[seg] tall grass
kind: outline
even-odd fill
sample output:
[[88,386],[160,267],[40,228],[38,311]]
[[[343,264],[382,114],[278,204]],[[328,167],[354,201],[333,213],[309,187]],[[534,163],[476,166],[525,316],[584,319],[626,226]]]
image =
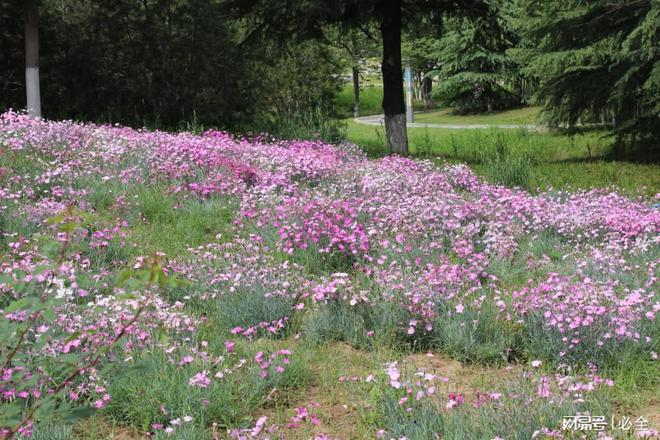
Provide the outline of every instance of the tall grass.
[[481,163],[482,163],[485,176],[494,183],[512,187],[517,187],[529,189],[532,181],[532,162],[527,153],[523,151],[514,153],[507,145],[503,136],[499,135],[495,140],[494,149],[486,149],[482,151]]
[[405,334],[403,325],[407,320],[407,316],[404,310],[394,303],[382,301],[371,304],[359,304],[351,306],[342,301],[329,303],[306,317],[304,324],[304,333],[307,341],[314,345],[330,342],[341,341],[347,342],[356,347],[364,349],[387,348],[393,348],[405,345]]
[[[360,94],[360,115],[363,116],[373,115],[382,113],[382,108],[383,88],[377,85],[370,85],[365,87],[361,87]],[[336,111],[340,117],[348,118],[353,116],[353,110],[354,100],[352,83],[345,85],[336,96]]]
[[343,120],[334,118],[332,110],[322,106],[318,106],[310,108],[291,110],[283,110],[267,118],[262,118],[245,127],[237,127],[237,133],[266,133],[279,139],[318,139],[332,143],[337,143],[347,138],[346,124]]

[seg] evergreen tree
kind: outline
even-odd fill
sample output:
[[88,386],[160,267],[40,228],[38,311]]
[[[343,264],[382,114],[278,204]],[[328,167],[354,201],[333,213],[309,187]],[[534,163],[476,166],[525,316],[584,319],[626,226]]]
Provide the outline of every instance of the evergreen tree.
[[481,112],[507,108],[520,103],[522,98],[518,84],[520,79],[519,67],[513,58],[506,51],[516,45],[517,38],[502,15],[495,21],[478,20],[471,22],[457,18],[448,22],[445,34],[440,42],[438,56],[440,67],[434,72],[438,77],[438,95],[443,102],[460,113]]
[[540,79],[540,86],[536,95],[555,125],[564,124],[575,127],[580,120],[606,123],[617,137],[619,145],[643,146],[647,154],[657,157],[660,149],[660,0],[562,0],[539,2],[528,0],[522,21],[527,41],[524,53],[527,59],[526,72]]

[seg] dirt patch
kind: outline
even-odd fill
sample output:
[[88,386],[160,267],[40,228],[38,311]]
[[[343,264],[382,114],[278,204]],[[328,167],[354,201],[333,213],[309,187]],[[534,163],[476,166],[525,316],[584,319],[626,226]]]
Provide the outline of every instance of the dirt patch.
[[448,379],[446,386],[448,391],[464,394],[468,398],[473,396],[477,391],[481,391],[495,389],[512,373],[513,368],[492,368],[481,366],[466,365],[452,359],[436,354],[433,353],[429,354],[414,354],[405,357],[401,364],[405,367],[427,372]]
[[649,427],[658,431],[660,431],[660,400],[654,398],[653,400],[639,409],[637,417],[642,416],[649,422]]
[[84,440],[100,439],[113,440],[138,440],[147,439],[148,437],[139,433],[136,429],[124,426],[119,426],[101,417],[93,417],[93,418],[82,421],[74,426],[74,438]]
[[[306,388],[286,392],[280,391],[273,396],[273,405],[263,411],[261,415],[268,416],[268,424],[275,423],[280,426],[279,431],[285,434],[288,440],[300,440],[313,438],[314,434],[325,433],[332,438],[345,439],[365,438],[363,418],[365,411],[369,411],[370,407],[368,391],[370,387],[363,382],[366,376],[380,368],[380,364],[374,361],[373,354],[356,349],[345,343],[336,343],[324,347],[319,354],[310,360],[313,380]],[[300,427],[295,429],[286,427],[296,413],[296,407],[304,407],[312,414],[316,415],[320,423],[316,426],[308,420],[302,422]]]

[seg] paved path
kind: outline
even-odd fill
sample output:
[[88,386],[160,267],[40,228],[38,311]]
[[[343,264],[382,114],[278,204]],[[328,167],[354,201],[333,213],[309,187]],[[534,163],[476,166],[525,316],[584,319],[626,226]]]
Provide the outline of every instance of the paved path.
[[[414,122],[406,124],[409,127],[415,128],[419,127],[457,129],[488,129],[492,128],[513,129],[518,129],[523,128],[529,130],[536,130],[542,127],[532,124],[452,124],[424,123]],[[354,121],[358,123],[367,125],[380,126],[384,125],[384,115],[372,115],[374,116],[369,116],[354,118]]]

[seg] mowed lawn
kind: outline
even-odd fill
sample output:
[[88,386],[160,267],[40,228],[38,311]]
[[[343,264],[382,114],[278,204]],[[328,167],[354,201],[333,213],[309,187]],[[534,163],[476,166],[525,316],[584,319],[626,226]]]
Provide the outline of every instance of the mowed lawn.
[[425,123],[450,124],[482,124],[505,125],[509,124],[514,125],[532,125],[540,123],[541,107],[524,107],[509,110],[495,111],[486,113],[462,115],[454,113],[453,109],[441,109],[414,113],[414,122]]

